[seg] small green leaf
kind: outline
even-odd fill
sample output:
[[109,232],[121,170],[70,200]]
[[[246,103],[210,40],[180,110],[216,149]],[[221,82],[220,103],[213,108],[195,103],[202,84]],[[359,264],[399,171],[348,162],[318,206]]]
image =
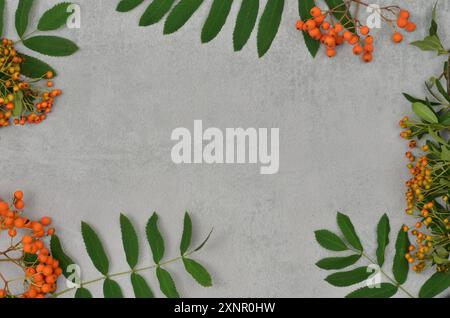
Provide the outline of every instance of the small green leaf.
[[[299,12],[301,19],[304,21],[308,20],[312,18],[310,11],[316,4],[314,0],[298,0]],[[305,43],[311,55],[314,57],[316,56],[318,51],[320,47],[320,41],[314,39],[306,32],[302,31]]]
[[[412,103],[419,102],[426,104],[427,104],[427,101],[422,99],[419,99],[408,94],[404,93],[403,94],[403,95],[408,101]],[[434,106],[438,106],[442,104],[440,103],[434,102],[430,102],[431,105]]]
[[350,244],[352,246],[357,250],[359,251],[363,251],[363,248],[359,238],[349,217],[348,216],[338,212],[337,215],[337,222],[342,232],[342,233],[346,239]]
[[237,18],[236,23],[233,34],[233,45],[235,51],[239,51],[245,46],[249,39],[252,33],[255,26],[259,10],[259,0],[242,0],[240,9]]
[[147,8],[141,18],[139,24],[141,26],[148,26],[158,22],[163,18],[172,7],[175,0],[153,0],[152,2]]
[[111,279],[107,278],[104,280],[103,289],[103,293],[105,298],[113,298],[115,299],[120,298],[124,298],[120,285],[115,281]]
[[132,272],[131,277],[131,282],[133,287],[134,293],[136,298],[154,298],[154,295],[151,289],[143,277],[138,274]]
[[208,287],[212,286],[212,279],[210,275],[206,269],[200,264],[192,259],[184,258],[183,257],[183,261],[186,271],[191,274],[191,275],[198,283],[204,287]]
[[422,298],[431,298],[436,296],[448,289],[450,286],[450,274],[448,273],[435,273],[429,278],[421,288],[419,293],[419,297]]
[[371,275],[371,274],[367,267],[362,267],[346,272],[340,272],[329,275],[325,280],[333,286],[342,287],[350,286],[355,284],[360,283],[368,279]]
[[430,36],[437,35],[438,27],[438,25],[436,21],[436,11],[438,2],[437,0],[433,8],[432,15],[432,20],[431,25],[429,30],[429,34]]
[[94,230],[86,223],[82,222],[81,230],[86,249],[88,254],[97,270],[102,274],[107,275],[109,271],[109,261],[105,251],[101,242],[98,236]]
[[444,50],[445,51],[440,39],[437,35],[430,35],[432,36],[428,36],[423,40],[412,42],[411,45],[415,46],[424,51],[435,51],[441,54]]
[[66,24],[69,17],[71,16],[72,12],[70,12],[69,8],[73,4],[69,2],[63,2],[56,5],[44,13],[40,19],[38,25],[38,30],[43,31],[49,31],[56,30],[60,28]]
[[181,255],[184,255],[187,251],[189,247],[191,242],[192,232],[192,222],[190,217],[188,213],[186,211],[184,219],[184,223],[182,239],[180,245],[180,249]]
[[24,35],[27,29],[28,25],[30,12],[33,5],[33,0],[19,0],[19,3],[16,11],[15,18],[15,22],[16,30],[20,38]]
[[157,278],[159,282],[161,291],[166,297],[171,298],[178,298],[180,297],[176,289],[175,283],[174,282],[170,274],[165,270],[157,266],[156,271]]
[[158,216],[155,212],[147,223],[146,229],[147,239],[151,248],[153,256],[154,261],[157,265],[161,261],[164,256],[165,248],[164,241],[160,232],[157,224],[158,220]]
[[407,232],[406,232],[401,228],[398,234],[396,242],[396,253],[394,258],[393,267],[393,273],[396,280],[399,284],[405,283],[408,275],[409,269],[409,264],[405,256],[408,250],[410,243]]
[[354,33],[355,33],[355,27],[352,16],[343,0],[325,0],[325,1],[330,9],[331,10],[333,10],[333,14],[338,21],[348,30]]
[[440,137],[438,133],[433,130],[432,127],[429,127],[428,132],[429,134],[434,140],[443,145],[446,145],[447,143],[447,141],[441,137]]
[[450,161],[450,151],[446,145],[443,145],[441,149],[441,159],[444,161]]
[[60,267],[63,271],[63,275],[67,278],[68,278],[74,273],[70,272],[67,272],[67,267],[76,263],[64,252],[59,237],[55,235],[53,235],[50,241],[50,245],[51,253],[54,258],[59,261],[59,265]]
[[442,125],[449,126],[450,126],[450,111],[448,111],[444,113],[440,116],[439,117],[439,121]]
[[319,261],[315,264],[320,268],[326,270],[339,270],[347,267],[356,263],[361,257],[361,255],[357,254],[345,257],[338,257],[326,258]]
[[265,54],[270,48],[278,32],[284,8],[285,0],[268,0],[262,15],[259,22],[257,37],[257,45],[259,58],[265,55]]
[[164,34],[170,34],[175,32],[179,30],[192,16],[197,10],[203,2],[205,0],[180,0],[177,4],[171,11],[165,22],[164,29]]
[[39,255],[35,254],[26,253],[23,259],[23,261],[26,267],[35,266],[37,264],[38,260],[38,256]]
[[118,5],[116,9],[116,11],[121,12],[128,12],[134,9],[142,3],[145,1],[143,0],[121,0]]
[[347,295],[346,298],[389,298],[393,296],[397,293],[398,289],[395,285],[388,283],[381,283],[380,288],[376,288],[364,287],[357,290]]
[[412,104],[412,109],[415,114],[423,120],[429,123],[438,123],[438,119],[435,113],[431,108],[424,104],[420,102],[416,102]]
[[0,36],[4,35],[3,34],[4,28],[4,23],[5,5],[5,0],[0,0]]
[[27,55],[21,54],[21,57],[25,58],[24,59],[24,61],[21,67],[21,71],[23,75],[29,78],[34,79],[42,78],[49,71],[53,72],[55,78],[57,75],[56,71],[51,67],[51,66],[44,62],[36,58]]
[[139,254],[139,248],[138,237],[136,232],[131,222],[128,217],[121,213],[120,218],[120,223],[122,236],[122,240],[124,249],[126,256],[127,261],[130,267],[134,269],[138,262]]
[[18,92],[14,94],[14,108],[12,112],[12,115],[17,118],[21,116],[23,112],[24,105],[23,104],[23,92],[19,90]]
[[377,262],[380,267],[382,267],[384,263],[385,259],[385,250],[389,242],[390,225],[388,216],[385,213],[380,220],[377,227],[377,239],[378,245],[376,253],[377,257]]
[[84,288],[78,288],[75,293],[75,298],[84,299],[88,299],[93,298],[92,294],[91,293],[88,289]]
[[436,78],[435,81],[436,86],[441,95],[449,102],[450,102],[450,96],[444,88],[442,84],[439,79]]
[[32,50],[45,55],[54,56],[68,56],[73,54],[78,50],[78,46],[73,42],[67,39],[61,37],[53,36],[34,36],[36,37],[29,38],[23,41],[24,45],[28,48]]
[[348,250],[348,249],[344,242],[335,234],[327,230],[319,230],[315,232],[315,237],[317,241],[320,245],[326,249],[333,251],[343,251]]
[[211,7],[209,14],[204,25],[202,29],[201,35],[201,39],[202,43],[206,43],[211,41],[218,35],[226,21],[231,9],[232,4],[234,0],[214,0]]

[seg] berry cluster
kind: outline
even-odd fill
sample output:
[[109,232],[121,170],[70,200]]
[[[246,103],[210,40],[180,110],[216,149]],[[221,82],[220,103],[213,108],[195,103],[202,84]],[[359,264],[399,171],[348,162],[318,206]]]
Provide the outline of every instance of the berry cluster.
[[[22,191],[15,191],[12,205],[0,199],[0,238],[5,237],[4,241],[10,241],[9,246],[4,250],[0,252],[0,262],[11,264],[19,268],[23,276],[8,281],[0,271],[0,283],[3,282],[3,287],[0,287],[0,298],[10,297],[11,298],[19,297],[26,298],[42,298],[56,290],[58,277],[62,274],[62,270],[59,266],[59,261],[52,257],[44,242],[45,237],[55,234],[55,229],[50,226],[52,222],[51,217],[44,217],[37,221],[31,220],[23,215],[24,204]],[[14,283],[19,283],[24,286],[24,290],[19,292],[14,292],[11,285]],[[3,232],[7,233],[8,238],[6,238]]]
[[[448,185],[450,181],[450,162],[443,158],[434,147],[430,140],[418,150],[424,154],[417,156],[413,154],[414,149],[418,148],[418,142],[414,138],[430,132],[444,128],[441,124],[427,124],[410,120],[406,115],[400,122],[400,126],[405,130],[401,132],[401,137],[409,140],[409,146],[410,150],[405,153],[409,162],[407,166],[412,176],[406,183],[407,190],[406,195],[406,213],[418,219],[410,233],[415,237],[416,246],[411,245],[408,252],[405,256],[409,263],[413,263],[413,270],[420,272],[426,268],[427,262],[435,263],[438,271],[445,272],[450,270],[448,259],[449,254],[450,220],[450,214],[448,202],[449,196]],[[409,226],[404,226],[404,232],[410,231]]]
[[[333,14],[336,12],[342,12],[341,6],[325,11],[316,6],[311,9],[310,14],[313,17],[305,21],[299,20],[296,24],[296,28],[301,31],[305,32],[313,39],[321,42],[326,47],[326,55],[331,58],[336,56],[337,53],[336,48],[346,43],[353,47],[353,54],[359,57],[366,63],[373,61],[374,47],[374,37],[370,34],[371,30],[367,25],[361,24],[359,20],[355,19],[350,19],[347,13],[349,8],[343,16],[346,20],[346,24],[341,21],[336,21]],[[395,12],[397,21],[397,26],[410,32],[415,31],[416,26],[413,22],[409,21],[410,15],[409,11],[395,7],[398,12]],[[392,42],[399,43],[403,41],[403,35],[396,28],[393,21],[382,15],[382,17],[393,29]],[[386,7],[381,9],[388,10],[389,13],[394,14],[394,7]],[[364,3],[357,1],[359,5]]]
[[[53,88],[54,84],[52,80],[54,74],[50,70],[40,77],[31,79],[22,74],[22,68],[26,58],[16,51],[13,42],[7,39],[3,39],[0,43],[0,71],[2,75],[0,79],[0,127],[4,127],[9,126],[12,122],[17,125],[32,124],[36,124],[42,122],[52,110],[54,102],[56,97],[62,94],[61,90]],[[45,79],[45,85],[37,85]]]

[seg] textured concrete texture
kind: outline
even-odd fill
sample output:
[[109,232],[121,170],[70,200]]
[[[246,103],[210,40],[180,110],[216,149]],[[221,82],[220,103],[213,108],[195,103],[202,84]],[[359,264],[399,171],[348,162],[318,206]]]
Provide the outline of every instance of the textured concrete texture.
[[[144,224],[153,211],[158,211],[169,258],[177,255],[184,210],[190,211],[194,221],[194,241],[198,244],[213,226],[214,233],[209,243],[195,258],[205,264],[214,277],[214,287],[207,289],[198,286],[184,271],[181,264],[168,265],[184,297],[341,297],[353,289],[331,287],[322,279],[328,274],[315,267],[316,260],[331,255],[316,244],[313,231],[322,228],[336,229],[335,214],[338,210],[350,215],[368,251],[375,253],[375,225],[383,213],[388,213],[394,233],[405,222],[411,221],[404,214],[404,182],[408,177],[403,155],[407,148],[398,135],[397,121],[411,109],[401,95],[404,90],[420,96],[424,91],[423,80],[441,69],[441,59],[403,44],[391,45],[387,28],[380,31],[375,61],[368,65],[361,64],[346,47],[337,59],[328,60],[321,51],[315,61],[309,56],[300,35],[292,26],[298,17],[296,1],[287,1],[280,30],[271,50],[262,60],[256,57],[255,33],[242,53],[233,53],[231,37],[239,2],[234,3],[229,20],[218,38],[208,45],[200,45],[200,30],[209,6],[203,5],[188,24],[173,36],[162,36],[162,24],[147,28],[138,28],[138,21],[144,7],[124,15],[115,12],[116,0],[82,0],[82,29],[62,32],[76,41],[82,50],[70,58],[45,58],[60,72],[56,84],[66,92],[57,103],[56,110],[45,124],[33,127],[1,129],[0,160],[1,164],[0,193],[4,197],[19,187],[26,192],[29,212],[33,216],[52,215],[67,251],[82,265],[84,280],[98,277],[84,249],[80,233],[80,221],[84,220],[95,226],[106,244],[113,273],[127,268],[120,240],[119,213],[124,212],[135,222],[142,238],[141,264],[151,264],[150,250],[144,242]],[[171,132],[178,127],[192,128],[195,119],[202,119],[205,127],[275,127],[280,128],[280,171],[277,175],[262,176],[255,165],[174,165],[171,160]],[[432,1],[415,0],[397,2],[410,8],[419,27],[418,31],[407,39],[422,38],[428,27]],[[425,276],[411,274],[407,287],[413,292],[417,292]],[[439,16],[441,21],[448,21],[450,13],[449,1],[444,1]],[[129,278],[119,279],[127,296],[133,296]],[[58,1],[40,1],[35,16]],[[146,273],[146,277],[157,294],[161,296],[153,273]],[[386,269],[390,270],[393,252],[392,243],[388,249]],[[12,9],[10,4],[8,33],[13,35]],[[101,296],[101,285],[92,285],[93,294]],[[441,36],[448,39],[448,29]]]

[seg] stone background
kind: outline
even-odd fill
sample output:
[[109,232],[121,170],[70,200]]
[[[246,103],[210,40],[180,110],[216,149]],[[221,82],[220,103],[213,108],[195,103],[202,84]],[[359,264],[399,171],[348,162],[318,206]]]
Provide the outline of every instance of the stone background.
[[[400,93],[406,91],[420,96],[424,90],[423,80],[441,70],[441,59],[403,44],[396,47],[390,43],[388,29],[380,30],[374,64],[361,64],[347,48],[336,59],[328,60],[321,51],[315,61],[308,55],[302,39],[293,26],[298,17],[296,1],[287,1],[280,31],[269,53],[262,59],[257,59],[255,33],[243,52],[233,54],[231,36],[239,1],[234,4],[229,20],[220,35],[210,44],[200,45],[200,30],[210,7],[204,4],[187,25],[173,36],[162,36],[162,23],[148,28],[138,28],[138,20],[145,6],[126,14],[115,13],[116,0],[82,0],[82,29],[61,32],[79,43],[80,52],[69,58],[45,58],[61,73],[55,84],[66,92],[57,103],[56,110],[45,124],[32,127],[2,129],[0,137],[0,195],[7,196],[18,188],[25,190],[28,211],[32,216],[52,215],[67,251],[82,265],[84,279],[98,277],[84,250],[80,232],[80,221],[84,220],[95,226],[105,242],[112,262],[112,273],[127,269],[120,238],[119,213],[124,211],[138,226],[142,239],[142,264],[150,262],[150,251],[143,241],[145,222],[153,211],[158,211],[169,257],[177,255],[184,210],[190,210],[194,223],[194,242],[199,243],[211,228],[215,229],[210,242],[195,258],[205,264],[214,277],[214,287],[205,290],[185,274],[181,263],[168,266],[182,295],[192,297],[340,297],[353,289],[333,288],[322,280],[328,274],[314,266],[315,261],[330,255],[315,243],[313,231],[320,228],[336,229],[335,214],[338,210],[350,215],[368,251],[375,252],[375,226],[383,212],[390,215],[393,232],[409,220],[404,214],[404,183],[408,176],[403,155],[407,147],[399,137],[398,120],[411,109]],[[194,119],[202,119],[205,127],[280,127],[280,171],[276,176],[262,176],[255,165],[174,165],[171,160],[171,131],[178,127],[192,128]],[[407,40],[422,38],[428,28],[432,1],[396,1],[411,10],[420,29]],[[406,286],[416,293],[424,278],[413,274]],[[441,1],[440,21],[450,19],[450,1]],[[42,12],[58,1],[40,1],[33,24]],[[13,4],[10,0],[8,33],[13,36]],[[126,276],[120,281],[127,296],[133,294]],[[160,295],[153,273],[146,276],[156,294]],[[394,246],[390,244],[386,268],[390,270]],[[90,288],[96,296],[101,296],[101,285]],[[441,36],[448,39],[448,31]]]

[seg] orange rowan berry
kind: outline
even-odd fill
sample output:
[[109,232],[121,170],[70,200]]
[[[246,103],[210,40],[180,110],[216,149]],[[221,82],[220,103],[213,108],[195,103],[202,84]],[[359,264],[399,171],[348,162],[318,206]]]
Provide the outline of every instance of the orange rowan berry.
[[343,31],[344,29],[343,25],[339,23],[336,23],[334,27],[336,32],[339,33]]
[[9,210],[9,206],[7,202],[1,201],[0,204],[0,211],[5,211]]
[[315,16],[314,20],[318,26],[322,24],[325,20],[325,16],[324,15],[320,15],[316,17]]
[[372,53],[374,50],[374,48],[372,44],[366,44],[363,49],[364,49],[365,53],[366,52]]
[[365,26],[361,26],[360,29],[360,33],[363,35],[367,35],[371,32],[370,31],[369,27]]
[[363,61],[367,63],[371,62],[373,59],[373,55],[370,53],[368,52],[364,54],[363,57]]
[[14,194],[14,198],[17,200],[23,200],[24,195],[22,191],[20,190],[16,191]]
[[32,228],[34,232],[39,232],[43,230],[43,225],[37,222],[35,222],[32,224]]
[[26,267],[25,273],[27,277],[30,277],[36,274],[36,270],[34,268],[30,267],[28,267],[27,269]]
[[47,226],[51,224],[52,223],[52,219],[50,217],[44,216],[46,217],[41,218],[41,223],[43,226]]
[[7,294],[6,290],[2,289],[0,289],[0,298],[4,298],[8,295]]
[[344,36],[343,34],[345,40],[348,41],[350,41],[352,39],[353,35],[353,33],[349,31],[344,32]]
[[403,29],[404,28],[407,26],[408,22],[408,20],[404,18],[400,17],[397,21],[397,25],[398,27]]
[[56,232],[54,228],[50,228],[47,230],[47,234],[50,236],[53,236],[55,233]]
[[400,17],[405,19],[409,19],[410,15],[410,12],[408,10],[404,10],[404,9],[400,11],[399,16]]
[[40,253],[38,256],[38,261],[42,263],[46,263],[44,262],[46,261],[48,256],[45,255]]
[[20,228],[24,227],[25,223],[23,219],[22,218],[18,218],[14,221],[14,225],[16,228]]
[[[313,20],[309,20],[304,23],[306,24],[304,24],[307,31],[311,30],[317,27],[316,22]],[[53,92],[52,93],[53,95]]]
[[24,244],[31,244],[33,242],[33,238],[31,236],[27,235],[25,235],[24,237],[23,235],[22,242]]
[[329,36],[325,39],[324,43],[330,48],[334,48],[336,45],[336,41],[334,37]]
[[15,208],[19,210],[23,209],[24,207],[25,206],[23,201],[21,200],[17,200],[14,204]]
[[45,266],[42,272],[42,273],[44,276],[48,276],[52,274],[53,273],[53,269],[52,266],[48,265],[46,266]]
[[23,250],[26,254],[27,253],[31,254],[33,250],[33,246],[30,244],[24,244],[23,246]]
[[37,291],[33,289],[32,289],[28,291],[28,297],[31,298],[36,298],[37,294]]
[[414,32],[416,29],[416,24],[412,22],[408,22],[406,26],[406,30],[409,32]]
[[9,229],[8,231],[8,235],[11,237],[15,237],[17,235],[17,231],[14,229]]
[[336,54],[337,54],[335,49],[331,48],[328,48],[326,51],[326,55],[331,58],[336,56]]
[[51,290],[51,288],[49,284],[45,284],[41,287],[41,291],[46,294],[50,292]]
[[46,78],[48,79],[52,79],[54,77],[54,73],[52,71],[48,71],[46,74]]
[[363,48],[358,44],[353,47],[353,52],[355,55],[359,55],[362,54],[363,50]]
[[321,9],[319,7],[315,6],[316,7],[313,7],[310,11],[311,16],[313,17],[317,17],[321,15],[322,13]]
[[312,29],[308,32],[311,37],[315,39],[316,39],[321,37],[321,33],[319,29],[320,28],[316,28]]
[[403,35],[399,32],[395,32],[392,37],[393,42],[398,43],[402,42],[403,38]]
[[323,30],[329,30],[331,26],[330,23],[325,21],[322,25],[323,26],[321,26]]
[[349,42],[351,45],[354,45],[358,43],[359,41],[359,37],[357,35],[353,35]]

